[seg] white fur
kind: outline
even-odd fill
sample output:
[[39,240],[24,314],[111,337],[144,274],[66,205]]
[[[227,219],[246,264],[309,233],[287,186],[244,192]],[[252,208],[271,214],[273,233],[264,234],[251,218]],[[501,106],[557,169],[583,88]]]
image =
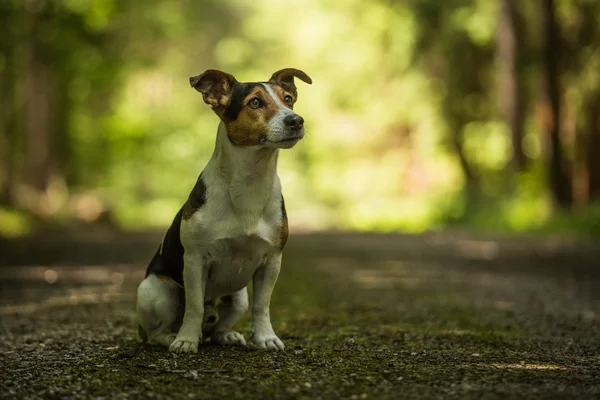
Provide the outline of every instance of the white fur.
[[[285,106],[280,100],[269,84],[261,84],[273,99],[275,103],[279,108],[278,112],[275,114],[269,122],[269,127],[267,136],[269,141],[276,143],[288,138],[289,130],[283,121],[286,116],[295,114],[292,110]],[[278,143],[278,147],[283,148],[289,148],[294,146],[297,142],[297,141]]]
[[172,326],[176,323],[178,304],[178,296],[177,291],[182,289],[173,281],[164,281],[154,275],[151,275],[142,281],[138,288],[137,295],[138,299],[136,307],[139,322],[145,331],[150,333],[148,340],[150,344],[169,346],[176,336],[172,331]]

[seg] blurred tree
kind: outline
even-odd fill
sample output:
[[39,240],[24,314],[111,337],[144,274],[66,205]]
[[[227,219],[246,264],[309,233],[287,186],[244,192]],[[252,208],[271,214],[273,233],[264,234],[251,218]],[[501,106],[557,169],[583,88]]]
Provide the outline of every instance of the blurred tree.
[[[187,82],[187,77],[208,68],[223,68],[242,80],[260,78],[276,69],[290,66],[305,69],[316,83],[302,94],[298,107],[310,126],[306,141],[283,158],[282,179],[290,193],[290,208],[297,208],[308,226],[372,229],[408,229],[417,231],[449,221],[476,222],[519,229],[540,225],[551,216],[547,193],[557,206],[568,209],[575,198],[578,205],[600,195],[600,2],[596,0],[542,0],[535,2],[474,0],[420,1],[354,0],[267,2],[220,1],[0,0],[0,22],[5,30],[0,39],[0,217],[6,205],[47,218],[60,218],[99,202],[112,209],[121,223],[129,225],[167,223],[194,179],[212,149],[216,120]],[[295,24],[281,24],[282,13],[294,14]],[[532,104],[541,90],[546,94],[535,109]]]
[[415,49],[416,60],[433,76],[443,79],[447,91],[441,104],[441,112],[447,123],[449,134],[446,142],[456,154],[465,179],[465,189],[467,202],[466,209],[470,209],[479,203],[482,195],[481,180],[483,171],[475,166],[464,147],[464,130],[470,122],[489,118],[488,100],[493,56],[492,47],[493,43],[487,41],[479,42],[467,28],[459,25],[464,19],[470,7],[477,7],[470,1],[454,1],[444,7],[439,7],[437,1],[422,1],[417,4],[416,9],[417,16],[421,20],[418,44]]
[[545,88],[549,111],[543,127],[550,143],[549,150],[549,177],[551,193],[555,204],[560,207],[570,207],[572,200],[572,194],[571,183],[567,167],[560,135],[561,123],[561,109],[560,60],[563,52],[559,28],[557,22],[554,0],[543,0],[542,5],[543,27],[543,68],[545,79]]
[[600,8],[600,2],[587,0],[579,0],[569,4],[572,16],[568,20],[563,35],[564,39],[565,53],[570,55],[565,61],[565,78],[571,90],[573,99],[579,97],[580,101],[572,101],[569,105],[575,109],[576,127],[575,149],[573,153],[574,173],[574,179],[583,184],[583,188],[578,187],[579,191],[580,202],[584,202],[588,199],[600,199],[600,72]]
[[588,111],[587,134],[589,138],[589,143],[587,155],[588,179],[588,191],[589,197],[597,201],[600,201],[600,92],[596,91],[595,96],[589,95],[586,102],[586,110]]
[[0,168],[0,203],[7,204],[12,204],[14,200],[16,181],[16,171],[19,130],[17,115],[19,115],[19,107],[17,99],[17,88],[15,82],[15,71],[18,67],[14,62],[15,58],[14,53],[16,52],[14,27],[17,17],[10,2],[0,2],[0,23],[6,30],[7,34],[0,36]]
[[79,169],[77,165],[71,165],[73,140],[69,120],[72,116],[71,109],[73,103],[81,99],[71,97],[73,81],[87,72],[82,68],[78,55],[88,46],[95,48],[102,46],[99,40],[101,34],[90,27],[82,10],[72,9],[60,2],[30,1],[26,2],[4,1],[0,10],[0,19],[4,21],[10,40],[1,41],[1,49],[6,68],[0,71],[0,80],[6,88],[2,101],[9,106],[8,111],[1,118],[4,128],[4,141],[9,144],[1,157],[5,174],[2,185],[3,201],[19,208],[24,207],[33,213],[44,214],[44,199],[51,181],[66,183],[67,172]]
[[525,111],[526,106],[524,96],[522,65],[523,34],[521,17],[518,10],[516,0],[501,0],[499,4],[497,36],[497,45],[498,101],[500,112],[506,120],[512,134],[512,154],[511,163],[515,172],[522,172],[528,163],[522,147],[524,133]]

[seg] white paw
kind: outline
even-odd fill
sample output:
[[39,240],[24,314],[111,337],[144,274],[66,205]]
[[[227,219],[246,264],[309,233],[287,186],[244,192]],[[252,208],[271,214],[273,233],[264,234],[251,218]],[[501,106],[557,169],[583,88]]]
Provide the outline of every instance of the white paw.
[[242,334],[235,332],[215,332],[212,336],[212,342],[222,345],[234,345],[245,346],[246,342]]
[[194,340],[189,338],[177,338],[170,344],[169,351],[176,353],[197,353],[198,349],[199,341],[198,339]]
[[277,351],[286,349],[284,344],[274,333],[269,335],[257,335],[253,336],[252,341],[255,346],[259,349],[264,350],[273,350]]
[[176,334],[172,333],[162,333],[164,334],[159,334],[155,336],[148,339],[148,342],[153,345],[157,345],[161,346],[168,347],[172,344],[176,337]]

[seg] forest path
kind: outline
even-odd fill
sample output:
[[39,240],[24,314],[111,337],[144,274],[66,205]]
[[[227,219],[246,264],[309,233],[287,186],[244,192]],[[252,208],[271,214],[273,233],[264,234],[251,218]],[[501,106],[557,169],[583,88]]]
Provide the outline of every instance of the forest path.
[[[271,353],[203,344],[196,356],[173,355],[162,349],[139,344],[135,340],[135,290],[162,234],[158,232],[134,233],[54,234],[25,239],[0,241],[0,398],[417,398],[546,397],[589,398],[600,395],[600,247],[597,243],[548,238],[483,238],[453,231],[426,235],[312,234],[292,236],[284,255],[284,266],[271,304],[274,327],[287,346],[285,352]],[[238,328],[248,336],[250,318],[247,314]]]

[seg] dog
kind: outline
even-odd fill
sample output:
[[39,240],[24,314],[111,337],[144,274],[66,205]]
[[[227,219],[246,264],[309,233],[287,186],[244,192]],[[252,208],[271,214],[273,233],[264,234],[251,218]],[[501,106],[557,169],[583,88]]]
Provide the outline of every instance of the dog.
[[270,318],[270,299],[280,271],[283,250],[288,238],[288,221],[277,170],[278,150],[293,148],[304,136],[304,119],[292,110],[298,96],[294,77],[311,85],[312,79],[300,69],[287,68],[275,72],[268,82],[239,82],[230,74],[212,69],[190,79],[191,86],[201,93],[204,100],[220,119],[214,152],[198,179],[187,200],[176,215],[156,253],[147,268],[145,278],[138,287],[136,311],[141,339],[151,344],[168,347],[173,353],[196,353],[203,337],[209,336],[213,344],[246,346],[245,337],[232,329],[249,307],[247,287],[252,279],[253,287],[251,342],[256,348],[268,350],[282,350],[286,347],[273,330]]

